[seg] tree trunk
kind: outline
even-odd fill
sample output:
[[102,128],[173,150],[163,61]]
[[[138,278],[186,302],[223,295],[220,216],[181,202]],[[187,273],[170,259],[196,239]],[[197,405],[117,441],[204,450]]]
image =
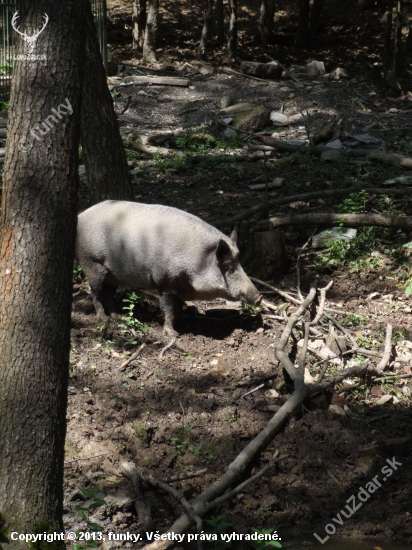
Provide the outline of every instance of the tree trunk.
[[394,53],[393,72],[395,76],[400,77],[402,70],[402,38],[403,8],[403,4],[402,0],[397,0],[397,12],[396,19],[395,40]]
[[309,28],[309,23],[310,7],[309,0],[298,0],[299,7],[298,24],[297,32],[296,36],[295,43],[297,47],[305,47],[307,43]]
[[132,200],[133,192],[129,171],[116,116],[107,83],[91,9],[88,1],[86,7],[86,54],[81,113],[81,140],[91,205],[107,199]]
[[279,270],[284,268],[287,260],[287,254],[285,244],[283,231],[277,230],[270,230],[254,233],[254,258],[256,263],[258,264],[264,278],[272,278]]
[[392,20],[393,14],[393,8],[394,0],[388,0],[387,12],[386,27],[385,31],[384,48],[384,74],[385,79],[390,69],[391,51]]
[[138,50],[142,50],[144,42],[146,21],[147,13],[147,0],[133,0],[132,12],[133,34],[133,49]]
[[[70,338],[71,294],[77,211],[78,178],[77,171],[80,130],[80,98],[82,87],[84,56],[84,0],[57,2],[51,0],[36,2],[25,0],[19,6],[23,29],[39,28],[45,12],[49,17],[49,23],[38,38],[34,54],[47,55],[47,61],[19,61],[14,64],[9,122],[9,129],[3,178],[3,192],[0,219],[0,341],[1,358],[0,379],[0,512],[3,548],[27,547],[25,543],[10,540],[10,532],[29,533],[62,532],[64,444],[65,437]],[[27,53],[26,44],[18,36],[16,47],[18,55]],[[64,541],[55,541],[53,547],[65,549]]]
[[275,0],[262,0],[258,30],[259,38],[262,43],[267,44],[273,39],[274,22],[275,8]]
[[219,44],[223,44],[224,40],[224,15],[223,0],[217,0],[216,4],[217,24],[217,39]]
[[325,0],[314,0],[310,11],[309,26],[309,41],[313,41],[314,39],[319,25],[320,17],[324,7]]
[[213,6],[214,0],[206,0],[206,4],[204,18],[204,22],[201,37],[199,49],[200,56],[204,56],[206,52],[208,37],[209,37],[212,18]]
[[237,53],[237,0],[229,0],[230,8],[229,28],[228,45],[228,53],[230,57],[236,57]]
[[158,18],[159,0],[148,0],[148,7],[146,25],[143,49],[143,63],[153,63],[157,61],[156,54],[157,31],[158,23]]

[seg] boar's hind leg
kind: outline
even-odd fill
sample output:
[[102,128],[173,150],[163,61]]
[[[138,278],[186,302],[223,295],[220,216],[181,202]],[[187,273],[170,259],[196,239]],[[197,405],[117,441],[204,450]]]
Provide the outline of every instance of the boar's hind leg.
[[184,302],[174,294],[168,293],[162,293],[160,296],[160,306],[164,314],[165,318],[163,333],[174,338],[177,334],[173,327],[174,320],[179,318],[181,314],[183,307]]
[[87,266],[84,270],[89,282],[93,301],[96,311],[97,316],[104,321],[108,321],[108,315],[105,313],[111,314],[115,309],[114,300],[113,298],[116,287],[109,286],[105,284],[105,280],[108,274],[108,272],[106,268],[100,264],[94,263],[93,265]]

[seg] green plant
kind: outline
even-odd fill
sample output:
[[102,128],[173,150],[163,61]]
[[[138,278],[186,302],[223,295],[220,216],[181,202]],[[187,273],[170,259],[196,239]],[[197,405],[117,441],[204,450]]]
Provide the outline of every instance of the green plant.
[[367,316],[362,315],[358,315],[353,313],[349,313],[346,317],[347,321],[347,326],[351,326],[356,327],[362,324],[367,324],[368,320]]
[[340,203],[337,207],[338,212],[345,213],[357,213],[364,212],[366,208],[366,203],[368,198],[368,194],[366,190],[361,190],[351,194],[343,200]]
[[87,525],[87,530],[85,531],[80,530],[76,531],[76,539],[83,542],[81,543],[72,543],[72,550],[81,550],[84,548],[96,548],[100,546],[103,541],[102,532],[104,528],[100,525],[90,520],[90,512],[106,504],[105,500],[97,497],[96,496],[100,489],[98,485],[97,485],[91,489],[87,489],[83,487],[79,487],[79,489],[89,500],[88,505],[76,508],[77,515],[85,521]]
[[82,278],[82,269],[80,265],[77,265],[73,270],[73,277],[75,281],[80,281]]
[[[271,547],[282,548],[282,545],[278,542],[274,540],[258,540],[253,542],[253,546],[258,550],[265,550]],[[253,532],[257,533],[259,535],[268,535],[272,534],[272,536],[272,537],[277,536],[276,531],[273,533],[273,528],[259,530],[255,528],[252,528]]]
[[[130,292],[123,300],[124,305],[123,308],[125,315],[122,315],[121,320],[122,322],[118,324],[118,328],[123,335],[130,333],[134,336],[133,330],[134,331],[146,332],[150,327],[141,322],[133,316],[133,312],[139,298],[135,292]],[[129,338],[126,342],[135,345],[137,341]]]
[[[223,522],[225,515],[213,516],[204,522],[212,529],[205,532],[206,534],[219,535],[226,532],[225,531],[229,528],[233,527],[233,523],[227,522]],[[219,541],[214,541],[214,550],[221,550],[229,548],[233,545],[231,541],[225,541],[218,537]]]
[[184,454],[185,449],[187,445],[186,441],[181,442],[179,438],[175,437],[170,439],[170,443],[171,445],[175,450],[178,456]]
[[313,146],[314,144],[312,133],[313,118],[312,114],[308,111],[306,112],[306,116],[301,110],[301,114],[304,119],[304,123],[305,131],[306,133],[309,146]]
[[263,507],[261,507],[256,511],[256,515],[258,519],[264,520],[266,516],[267,508]]

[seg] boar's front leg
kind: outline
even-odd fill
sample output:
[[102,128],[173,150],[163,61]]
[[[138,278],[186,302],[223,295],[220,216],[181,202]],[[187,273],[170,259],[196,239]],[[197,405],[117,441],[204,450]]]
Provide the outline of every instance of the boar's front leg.
[[174,294],[165,292],[167,293],[160,293],[160,306],[165,317],[164,327],[163,331],[166,336],[175,337],[179,334],[173,329],[174,320],[179,318],[183,309],[184,301],[179,298]]

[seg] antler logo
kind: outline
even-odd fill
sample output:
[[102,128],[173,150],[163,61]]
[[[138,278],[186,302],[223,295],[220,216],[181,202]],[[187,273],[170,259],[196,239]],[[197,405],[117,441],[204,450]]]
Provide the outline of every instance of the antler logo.
[[45,12],[44,16],[44,22],[42,28],[37,30],[33,28],[33,31],[31,35],[28,35],[27,32],[23,32],[19,31],[19,26],[16,27],[17,20],[19,16],[18,15],[18,11],[16,11],[13,16],[11,23],[14,30],[23,37],[23,40],[27,43],[28,47],[28,52],[31,53],[33,52],[34,46],[39,36],[43,31],[47,25],[49,18]]

